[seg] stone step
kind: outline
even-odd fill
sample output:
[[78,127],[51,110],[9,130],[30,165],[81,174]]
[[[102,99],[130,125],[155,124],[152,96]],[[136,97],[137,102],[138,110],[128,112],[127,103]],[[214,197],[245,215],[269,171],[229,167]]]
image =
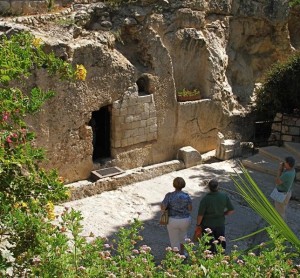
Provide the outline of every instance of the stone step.
[[[266,146],[268,147],[263,147],[259,149],[259,154],[261,154],[263,156],[268,157],[272,159],[277,161],[277,165],[279,161],[284,161],[285,157],[289,156],[293,156],[295,158],[296,162],[296,168],[299,168],[300,166],[300,153],[291,151],[285,147],[271,146]],[[294,150],[296,150],[295,147]]]
[[257,154],[242,160],[242,164],[247,168],[248,168],[261,172],[276,176],[279,164],[279,161],[270,157],[264,155],[260,153]]
[[300,181],[300,143],[284,143],[284,147],[272,146],[263,147],[259,149],[259,153],[255,155],[242,160],[242,164],[247,168],[261,172],[270,174],[271,175],[276,176],[279,167],[279,163],[284,160],[284,158],[288,156],[293,156],[296,161],[295,169],[296,167],[296,181]]
[[284,145],[285,148],[296,156],[300,156],[300,143],[289,142],[285,142]]

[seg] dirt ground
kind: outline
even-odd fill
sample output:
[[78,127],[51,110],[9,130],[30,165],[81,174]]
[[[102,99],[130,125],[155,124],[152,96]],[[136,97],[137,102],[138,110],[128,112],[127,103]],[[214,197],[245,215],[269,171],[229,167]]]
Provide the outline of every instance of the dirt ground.
[[[143,223],[144,229],[141,233],[144,239],[143,243],[151,247],[155,259],[158,263],[164,258],[165,252],[165,248],[169,246],[169,241],[166,227],[158,225],[160,214],[160,204],[166,193],[173,190],[172,183],[173,179],[178,176],[183,177],[186,181],[186,186],[184,190],[189,193],[193,201],[192,222],[189,231],[189,237],[193,234],[199,202],[201,198],[207,191],[205,181],[212,178],[218,179],[223,190],[227,191],[235,207],[235,213],[226,218],[226,230],[227,252],[230,252],[233,245],[237,245],[241,250],[255,244],[264,241],[264,236],[260,235],[244,240],[236,242],[231,241],[248,234],[266,225],[266,224],[247,204],[239,195],[235,193],[236,189],[229,175],[236,169],[237,161],[233,160],[225,161],[199,165],[194,167],[163,175],[149,180],[136,183],[125,186],[113,191],[108,191],[98,195],[79,200],[68,202],[56,207],[58,212],[62,210],[64,206],[73,208],[82,212],[84,219],[82,223],[84,227],[84,235],[88,235],[92,232],[96,236],[107,237],[111,239],[119,228],[127,226],[129,221],[135,218],[139,218]],[[299,206],[299,201],[291,200],[287,213],[287,223],[299,238],[300,235]],[[274,186],[274,177],[267,174],[252,171],[248,171],[266,195],[268,197]],[[300,187],[297,183],[296,187]]]

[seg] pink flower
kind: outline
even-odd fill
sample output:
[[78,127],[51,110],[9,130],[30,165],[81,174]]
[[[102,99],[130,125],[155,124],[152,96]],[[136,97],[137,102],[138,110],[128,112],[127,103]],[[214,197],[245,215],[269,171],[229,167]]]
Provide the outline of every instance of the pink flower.
[[6,140],[8,143],[12,143],[14,141],[11,140],[11,136],[8,136],[6,139]]
[[146,245],[143,245],[139,248],[142,250],[147,251],[145,252],[150,252],[151,251],[151,247],[150,247]]
[[34,257],[32,260],[33,263],[35,264],[39,264],[41,262],[41,258],[39,257]]
[[205,257],[208,259],[213,259],[214,257],[214,255],[212,254],[207,254]]
[[9,112],[4,112],[2,118],[3,121],[7,121],[9,117]]

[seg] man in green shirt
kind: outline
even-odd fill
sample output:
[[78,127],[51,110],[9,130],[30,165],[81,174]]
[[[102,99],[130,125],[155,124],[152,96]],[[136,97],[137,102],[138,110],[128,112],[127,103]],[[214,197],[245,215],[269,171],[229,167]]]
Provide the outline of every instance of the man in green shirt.
[[213,179],[209,181],[208,185],[210,192],[205,195],[200,202],[198,212],[196,230],[200,225],[204,231],[209,232],[211,231],[213,238],[210,243],[210,249],[214,254],[216,251],[216,246],[213,242],[216,240],[218,240],[224,250],[226,249],[225,230],[225,216],[234,213],[234,208],[229,198],[226,193],[218,191],[219,187],[218,181]]
[[286,214],[285,216],[286,209],[292,194],[292,191],[296,174],[296,172],[294,168],[295,163],[295,159],[290,156],[285,158],[285,161],[280,164],[277,175],[275,179],[275,183],[278,191],[286,193],[286,197],[282,204],[276,201],[274,203],[275,208],[280,215],[285,221]]

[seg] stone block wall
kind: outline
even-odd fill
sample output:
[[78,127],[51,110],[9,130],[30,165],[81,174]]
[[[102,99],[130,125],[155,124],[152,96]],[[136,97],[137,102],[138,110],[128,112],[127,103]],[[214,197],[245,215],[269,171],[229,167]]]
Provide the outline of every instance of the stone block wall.
[[141,96],[130,97],[126,99],[115,101],[112,106],[112,148],[121,148],[133,145],[144,142],[149,142],[157,139],[157,120],[155,104],[153,99],[153,95],[147,95]]
[[282,125],[281,123],[274,123],[272,126],[272,132],[271,136],[273,140],[275,136],[277,140],[280,140],[279,136],[281,131],[281,140],[287,142],[300,142],[300,116],[296,116],[284,115],[280,113],[277,113],[274,119],[274,121],[282,121]]

